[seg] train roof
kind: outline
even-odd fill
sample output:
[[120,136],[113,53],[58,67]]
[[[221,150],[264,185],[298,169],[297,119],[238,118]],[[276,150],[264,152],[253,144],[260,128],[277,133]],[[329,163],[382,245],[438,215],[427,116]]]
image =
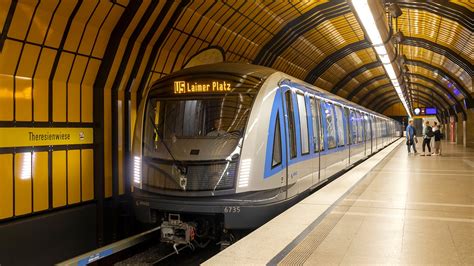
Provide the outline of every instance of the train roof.
[[344,105],[359,109],[371,114],[390,119],[384,115],[381,114],[341,97],[321,88],[315,86],[297,78],[291,76],[285,73],[268,67],[251,64],[247,63],[222,62],[222,63],[209,64],[196,66],[180,70],[164,77],[152,83],[152,87],[157,84],[181,77],[182,76],[187,76],[195,74],[212,72],[221,73],[232,73],[232,74],[244,77],[249,76],[259,79],[263,81],[269,78],[272,74],[281,73],[287,76],[290,80],[290,81],[301,85],[312,90],[321,96],[335,102],[338,102]]
[[267,67],[245,63],[239,63],[224,62],[220,63],[201,65],[183,69],[173,73],[154,82],[153,85],[159,83],[163,80],[173,79],[182,76],[186,76],[192,74],[205,73],[212,72],[231,73],[239,75],[244,77],[247,76],[252,76],[263,80],[267,79],[271,75],[280,71]]

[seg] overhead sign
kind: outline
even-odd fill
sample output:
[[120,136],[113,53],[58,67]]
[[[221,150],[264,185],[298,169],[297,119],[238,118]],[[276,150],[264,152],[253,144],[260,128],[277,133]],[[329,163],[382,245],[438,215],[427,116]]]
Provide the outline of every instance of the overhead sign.
[[59,145],[93,144],[93,128],[44,128],[36,127],[32,128],[22,127],[8,128],[0,127],[0,148],[13,147],[47,146]]
[[418,107],[413,110],[413,111],[415,115],[421,115],[419,116],[430,115],[436,115],[437,113],[437,108],[435,107]]
[[202,93],[228,92],[232,90],[231,85],[228,81],[220,81],[215,80],[211,81],[197,81],[193,82],[183,81],[174,81],[174,94]]
[[433,107],[426,107],[425,110],[426,115],[436,115],[437,113],[437,108]]

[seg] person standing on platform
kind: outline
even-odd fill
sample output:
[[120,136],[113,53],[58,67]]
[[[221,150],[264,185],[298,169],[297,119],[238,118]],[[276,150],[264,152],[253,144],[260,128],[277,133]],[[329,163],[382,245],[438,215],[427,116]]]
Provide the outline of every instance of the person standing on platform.
[[406,136],[407,142],[406,142],[408,150],[408,154],[410,154],[411,150],[411,146],[413,146],[413,151],[415,155],[417,153],[416,146],[417,139],[416,137],[416,133],[415,129],[413,125],[413,120],[411,119],[410,118],[408,126],[406,128]]
[[434,125],[432,129],[434,136],[434,150],[433,155],[441,155],[441,143],[442,135],[441,131],[439,126],[438,128],[437,122],[434,122]]
[[[433,132],[431,126],[429,125],[429,121],[427,121],[426,120],[425,125],[423,128],[423,137],[422,152],[421,156],[431,156],[431,137],[433,137]],[[427,147],[428,151],[428,153],[425,153],[425,147]]]

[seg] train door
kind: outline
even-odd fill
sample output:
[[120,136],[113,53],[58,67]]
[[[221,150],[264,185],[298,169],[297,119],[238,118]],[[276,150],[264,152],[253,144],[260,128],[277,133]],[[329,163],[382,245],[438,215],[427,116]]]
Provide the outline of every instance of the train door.
[[365,115],[363,112],[359,112],[362,129],[362,140],[363,142],[362,147],[363,151],[361,153],[362,157],[367,156],[366,152],[367,148],[367,141],[366,134],[367,136],[366,127]]
[[355,147],[357,143],[357,124],[356,120],[357,118],[355,114],[355,110],[351,109],[349,112],[349,121],[350,135],[349,140],[350,138],[350,163],[355,163],[357,160]]
[[296,115],[295,103],[294,94],[289,86],[286,86],[280,90],[283,94],[285,125],[286,130],[287,156],[287,173],[286,178],[287,182],[287,197],[291,197],[298,193],[297,185],[295,186],[297,179],[297,165],[296,167],[297,156],[300,151],[299,151],[297,143]]
[[330,153],[336,146],[335,128],[335,124],[332,119],[333,115],[332,114],[332,106],[328,103],[322,100],[319,100],[320,106],[319,110],[321,115],[322,126],[321,130],[323,133],[324,152],[323,150],[320,154],[320,180],[323,181],[327,179],[331,174],[328,169],[331,165],[331,161],[329,157]]
[[308,111],[309,109],[307,105],[306,97],[303,91],[297,89],[295,90],[297,113],[297,129],[300,137],[296,140],[298,144],[299,142],[300,152],[298,155],[299,159],[297,163],[297,183],[298,189],[300,193],[306,190],[312,186],[313,180],[313,163],[311,151],[310,128],[310,122],[309,120],[310,116]]
[[349,166],[349,149],[346,149],[345,146],[348,145],[347,136],[347,128],[346,117],[342,106],[337,104],[334,104],[334,106],[337,129],[337,146],[339,150],[337,153],[337,155],[341,164],[342,168],[345,168]]
[[313,165],[313,185],[319,183],[321,179],[321,170],[320,166],[321,160],[320,152],[324,150],[323,135],[321,122],[320,105],[319,99],[310,96],[309,100],[310,106],[311,122],[311,126],[313,153],[314,153],[312,161]]
[[321,102],[321,108],[323,115],[323,122],[325,137],[325,143],[326,151],[322,154],[321,159],[321,168],[325,170],[325,174],[324,178],[326,179],[331,176],[338,172],[344,168],[341,161],[339,157],[338,146],[337,138],[336,117],[334,109],[334,104],[329,102],[323,101],[325,102]]
[[365,138],[366,148],[365,155],[368,156],[372,153],[372,134],[371,125],[369,117],[370,116],[366,114],[362,114],[364,115],[365,131]]
[[376,138],[375,125],[375,121],[373,116],[371,115],[369,115],[371,131],[371,154],[373,154],[376,150]]
[[350,110],[346,107],[344,107],[344,113],[345,113],[347,129],[346,134],[347,143],[346,143],[348,151],[348,162],[350,166],[353,162],[351,159],[352,153],[353,135],[353,124],[352,110]]

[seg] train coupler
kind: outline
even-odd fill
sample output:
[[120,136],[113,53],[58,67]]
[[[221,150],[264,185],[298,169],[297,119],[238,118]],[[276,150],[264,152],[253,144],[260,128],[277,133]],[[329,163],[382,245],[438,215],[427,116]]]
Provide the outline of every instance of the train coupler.
[[168,221],[163,221],[161,225],[161,242],[172,244],[177,254],[178,253],[177,246],[180,245],[186,245],[190,247],[194,247],[192,242],[195,238],[196,229],[196,225],[193,223],[188,223],[181,221],[179,214],[168,214]]

